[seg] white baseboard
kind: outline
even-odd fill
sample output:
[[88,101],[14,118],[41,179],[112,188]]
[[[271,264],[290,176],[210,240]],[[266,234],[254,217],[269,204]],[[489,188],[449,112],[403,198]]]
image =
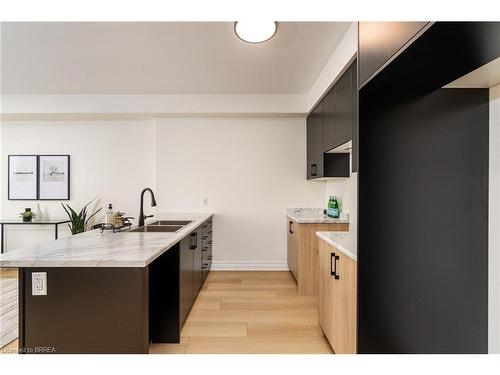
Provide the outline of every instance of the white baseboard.
[[218,261],[213,263],[211,269],[215,271],[279,271],[287,271],[289,270],[287,262],[265,262],[233,261]]

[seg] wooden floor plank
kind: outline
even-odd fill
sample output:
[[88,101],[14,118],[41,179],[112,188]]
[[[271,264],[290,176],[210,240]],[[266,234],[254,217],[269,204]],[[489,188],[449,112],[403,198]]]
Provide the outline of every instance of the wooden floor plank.
[[273,339],[277,337],[319,337],[319,327],[317,322],[252,322],[248,322],[248,337],[269,337]]
[[303,337],[299,338],[287,337],[277,337],[271,338],[267,337],[257,338],[211,338],[192,338],[187,346],[186,353],[197,354],[328,354],[332,352],[328,344],[323,337]]
[[195,337],[247,337],[247,323],[237,322],[205,322],[207,321],[200,322],[188,320],[185,325],[182,331],[182,335],[190,338]]
[[[181,344],[150,344],[150,353],[155,354],[212,353],[217,354],[297,354],[332,353],[331,348],[319,329],[317,317],[317,297],[298,295],[297,285],[291,273],[279,271],[211,271],[200,292],[181,334]],[[17,340],[5,348],[2,352],[17,352]],[[15,273],[11,272],[5,274],[12,278]]]

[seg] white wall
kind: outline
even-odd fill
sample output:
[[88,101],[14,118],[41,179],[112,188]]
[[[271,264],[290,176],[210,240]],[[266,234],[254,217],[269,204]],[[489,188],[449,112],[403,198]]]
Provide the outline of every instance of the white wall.
[[500,85],[490,89],[490,147],[489,182],[489,352],[492,353],[500,354],[500,230],[499,232],[500,224]]
[[332,54],[329,60],[310,90],[307,96],[307,111],[310,111],[333,84],[341,74],[349,63],[357,55],[358,39],[358,22],[353,22],[345,34],[338,46]]
[[[216,215],[214,225],[214,268],[275,268],[286,268],[286,231],[284,211],[286,207],[323,207],[324,183],[306,181],[305,152],[305,119],[293,117],[271,118],[169,118],[156,120],[156,184],[158,211],[214,211]],[[208,198],[208,206],[203,205],[203,198]]]
[[[29,121],[31,122],[3,122],[0,126],[0,142],[1,164],[6,166],[8,154],[71,154],[71,200],[67,202],[75,209],[79,209],[86,203],[96,196],[101,198],[101,206],[106,206],[109,202],[113,203],[114,208],[126,212],[132,216],[137,217],[139,209],[139,193],[144,186],[154,186],[154,123],[145,121],[138,122],[96,121],[76,122],[78,121],[44,122]],[[41,201],[7,201],[7,169],[2,167],[0,192],[1,196],[0,218],[17,218],[19,214],[26,206],[36,210],[38,203],[43,211],[52,219],[65,218],[65,214],[59,202]],[[53,239],[53,228],[41,227],[22,227],[10,226],[6,231],[7,251],[39,242]],[[70,234],[65,228],[61,236]]]
[[357,185],[358,181],[357,177],[357,173],[352,173],[350,178],[344,179],[327,180],[326,184],[324,202],[325,207],[330,196],[337,196],[341,210],[341,211],[350,215],[349,231],[352,232],[355,240],[354,246],[357,246],[357,204],[358,200],[357,193],[358,190]]

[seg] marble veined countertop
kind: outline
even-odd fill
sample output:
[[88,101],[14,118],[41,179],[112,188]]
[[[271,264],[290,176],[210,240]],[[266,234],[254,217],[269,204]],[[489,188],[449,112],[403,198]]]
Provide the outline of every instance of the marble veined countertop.
[[357,262],[357,250],[356,241],[352,232],[342,231],[321,231],[315,233],[318,237],[348,256],[352,259]]
[[108,230],[102,233],[98,229],[69,237],[42,243],[33,246],[10,251],[0,255],[0,267],[145,267],[211,217],[213,213],[171,213],[169,214],[157,214],[147,222],[159,220],[192,220],[193,222],[176,232],[130,232],[126,231],[114,233]]
[[340,218],[333,218],[329,217],[323,213],[324,209],[320,208],[286,208],[286,216],[300,224],[315,223],[338,223],[340,224],[345,223],[349,224],[349,215],[342,213]]

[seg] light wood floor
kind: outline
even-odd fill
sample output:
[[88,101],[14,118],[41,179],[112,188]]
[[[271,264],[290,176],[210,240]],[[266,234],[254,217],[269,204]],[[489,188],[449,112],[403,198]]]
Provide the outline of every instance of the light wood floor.
[[[180,354],[184,353],[255,354],[288,353],[306,354],[321,353],[332,353],[331,348],[325,338],[320,335],[318,324],[317,297],[299,296],[293,276],[288,272],[243,272],[237,271],[217,272],[211,271],[195,303],[182,332],[180,344],[151,344],[150,353],[156,354],[171,353]],[[3,351],[17,351],[17,341]]]

